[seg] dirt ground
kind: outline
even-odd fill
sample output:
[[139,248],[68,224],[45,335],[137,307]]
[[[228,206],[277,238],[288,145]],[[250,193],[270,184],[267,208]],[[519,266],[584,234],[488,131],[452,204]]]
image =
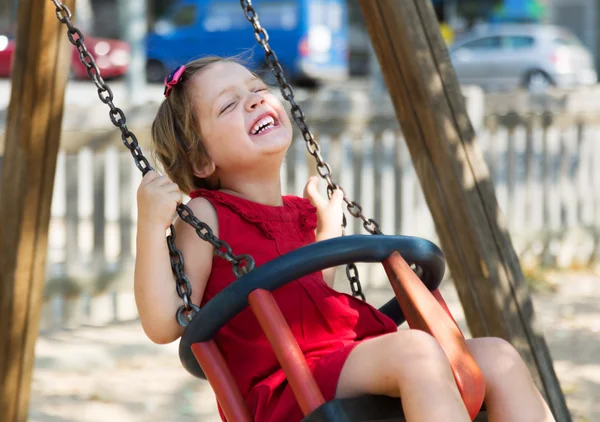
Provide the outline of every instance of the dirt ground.
[[[144,335],[138,322],[134,321],[105,327],[86,327],[68,331],[58,331],[41,334],[36,349],[36,366],[33,378],[30,414],[30,422],[117,422],[192,421],[210,422],[220,420],[216,412],[214,397],[207,383],[193,378],[182,369],[177,358],[177,344],[162,346],[152,344]],[[575,422],[600,421],[600,275],[565,273],[547,276],[554,289],[534,294],[535,309],[553,357],[557,373]],[[464,324],[457,297],[452,286],[447,282],[443,293],[460,324]]]

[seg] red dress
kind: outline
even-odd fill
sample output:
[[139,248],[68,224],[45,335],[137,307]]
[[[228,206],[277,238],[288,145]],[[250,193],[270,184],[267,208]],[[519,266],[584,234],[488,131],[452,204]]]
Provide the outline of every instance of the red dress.
[[[334,399],[340,372],[351,350],[362,340],[398,330],[392,320],[364,302],[331,289],[323,280],[322,273],[318,272],[299,279],[273,292],[274,296],[288,323],[326,400]],[[218,236],[231,246],[235,254],[248,253],[255,259],[257,267],[281,255],[308,244],[315,242],[316,210],[307,199],[291,196],[283,196],[283,206],[267,206],[219,191],[199,190],[191,194],[192,198],[201,196],[210,201],[218,215]],[[246,308],[218,332],[215,340],[229,366],[248,407],[256,422],[296,422],[302,420],[303,415],[269,344],[251,310]],[[207,302],[235,279],[230,264],[221,258],[215,257],[202,302]]]

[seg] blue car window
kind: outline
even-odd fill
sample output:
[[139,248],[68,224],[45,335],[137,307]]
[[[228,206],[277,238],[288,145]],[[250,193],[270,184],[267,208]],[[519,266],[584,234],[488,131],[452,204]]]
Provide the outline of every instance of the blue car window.
[[488,37],[482,38],[472,41],[466,43],[461,47],[473,51],[478,51],[493,50],[500,49],[502,46],[501,38],[498,36]]
[[535,43],[535,39],[531,36],[507,36],[504,40],[504,47],[506,48],[515,50],[520,49],[525,49],[533,47]]
[[570,35],[566,34],[568,35],[561,36],[554,39],[554,44],[561,46],[580,46],[581,44],[579,40],[574,36]]

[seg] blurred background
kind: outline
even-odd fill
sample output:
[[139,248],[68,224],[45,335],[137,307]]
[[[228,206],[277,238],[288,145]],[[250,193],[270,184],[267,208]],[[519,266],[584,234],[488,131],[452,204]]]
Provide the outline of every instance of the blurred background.
[[[509,231],[530,285],[540,325],[544,330],[574,421],[600,421],[600,101],[597,72],[600,61],[600,0],[431,0],[466,102],[503,214],[499,223]],[[214,398],[207,384],[190,377],[178,364],[177,345],[155,346],[146,339],[138,324],[132,289],[132,265],[135,253],[136,190],[141,176],[126,151],[74,48],[70,61],[61,144],[56,173],[50,228],[46,286],[40,337],[37,345],[30,420],[43,422],[90,421],[217,421]],[[331,167],[336,181],[382,225],[383,232],[419,236],[437,241],[436,230],[415,173],[356,0],[254,0],[262,25],[269,31],[271,43]],[[115,95],[115,103],[126,111],[128,124],[149,157],[149,128],[163,96],[162,80],[176,66],[201,55],[240,55],[270,83],[274,83],[238,0],[77,0],[75,23],[86,34],[85,42]],[[2,158],[12,59],[16,43],[17,0],[0,1],[0,167]],[[281,175],[285,192],[299,194],[316,165],[299,137],[292,147]],[[376,266],[359,267],[369,301],[377,306],[392,295],[383,272]],[[463,330],[469,335],[450,274],[442,290]],[[343,271],[338,272],[337,288],[349,292]],[[348,233],[361,233],[360,223],[351,221]]]
[[[594,0],[431,0],[435,8],[442,33],[449,46],[458,77],[462,83],[480,85],[488,90],[539,89],[549,86],[568,88],[595,84],[597,79],[595,70],[598,64],[598,2]],[[254,47],[255,43],[247,22],[235,1],[184,1],[160,0],[134,1],[112,0],[80,0],[77,4],[76,22],[87,36],[105,78],[117,78],[126,75],[131,67],[136,80],[159,84],[176,65],[201,55],[214,54],[228,56],[240,54]],[[286,72],[296,83],[314,85],[330,81],[341,82],[348,78],[377,76],[369,39],[356,0],[297,1],[293,0],[262,0],[257,3],[260,8],[262,22],[272,35],[272,43]],[[8,78],[14,43],[17,0],[9,0],[0,4],[0,76]],[[74,80],[85,78],[86,73],[74,54],[71,72]],[[250,62],[258,66],[262,64],[260,51],[257,57],[250,57]]]

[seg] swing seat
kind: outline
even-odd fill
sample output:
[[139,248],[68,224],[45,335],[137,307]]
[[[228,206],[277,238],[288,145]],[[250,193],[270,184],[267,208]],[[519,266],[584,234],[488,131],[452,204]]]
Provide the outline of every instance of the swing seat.
[[[335,399],[326,403],[304,418],[302,422],[406,422],[405,416],[398,399],[385,396],[369,395],[364,395],[356,398],[346,399]],[[476,422],[484,422],[488,420],[484,405],[474,420]]]
[[[337,399],[325,402],[291,332],[270,292],[306,275],[329,268],[355,262],[383,262],[391,282],[395,274],[405,273],[402,277],[417,277],[406,263],[414,264],[422,270],[418,284],[421,296],[441,298],[437,292],[445,270],[445,262],[441,250],[434,244],[424,239],[402,236],[376,236],[352,235],[315,243],[293,251],[265,264],[232,283],[202,307],[184,331],[179,346],[179,354],[183,367],[194,376],[208,380],[228,421],[251,421],[242,396],[213,338],[220,329],[247,306],[251,307],[271,344],[305,416],[303,422],[332,422],[405,421],[400,400],[388,397],[367,395],[350,399]],[[483,398],[483,378],[463,343],[457,355],[466,359],[459,363],[461,373],[454,378],[466,380],[467,385],[459,387],[473,420],[480,421],[487,420],[485,410],[481,409]],[[406,320],[403,309],[408,313],[409,325],[415,324],[418,329],[423,321],[428,322],[424,312],[431,312],[431,302],[422,312],[420,305],[404,298],[393,282],[396,296],[379,309],[399,326]],[[461,343],[455,338],[463,336],[455,325],[458,335],[453,331],[450,350],[456,357],[455,343]],[[397,270],[393,257],[398,258],[406,266]],[[442,307],[434,300],[434,305],[449,313],[442,299]],[[451,316],[436,314],[451,321],[455,324]],[[436,339],[435,328],[432,333]]]

